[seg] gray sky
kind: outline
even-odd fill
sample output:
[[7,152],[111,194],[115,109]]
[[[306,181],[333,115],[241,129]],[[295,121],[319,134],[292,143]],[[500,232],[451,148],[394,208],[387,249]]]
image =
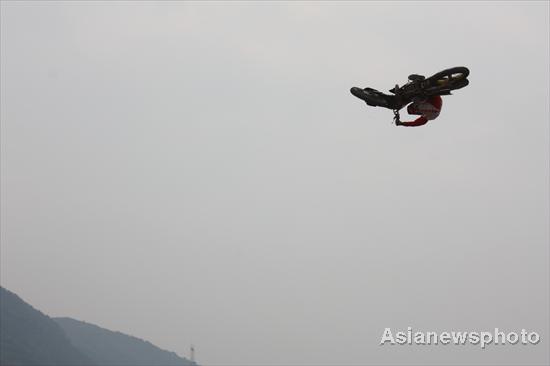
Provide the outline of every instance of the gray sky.
[[[549,364],[549,2],[269,2],[138,2],[1,2],[1,284],[49,315],[73,317],[149,340],[159,346],[187,356],[190,343],[196,346],[198,361],[206,365]],[[398,128],[391,125],[392,111],[368,107],[349,93],[350,86],[369,86],[386,91],[412,73],[430,74],[460,64],[471,68],[470,85],[445,98],[441,117],[423,128]],[[403,331],[409,326],[422,331],[468,330],[538,331],[543,341],[536,346],[493,346],[481,351],[477,346],[378,346],[385,327]]]

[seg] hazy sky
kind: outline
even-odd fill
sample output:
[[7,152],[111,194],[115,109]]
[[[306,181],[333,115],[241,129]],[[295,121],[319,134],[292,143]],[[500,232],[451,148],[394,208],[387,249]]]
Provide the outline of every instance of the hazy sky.
[[[198,361],[204,365],[549,364],[549,8],[549,2],[175,2],[1,2],[1,284],[50,316],[68,316],[146,339],[184,356],[194,343]],[[421,128],[395,128],[390,110],[369,107],[349,93],[350,86],[369,86],[386,91],[412,73],[429,74],[460,64],[471,68],[470,85],[445,98],[440,118]],[[543,340],[536,346],[491,346],[484,350],[474,346],[378,346],[385,327],[404,331],[408,326],[425,331],[536,330]]]

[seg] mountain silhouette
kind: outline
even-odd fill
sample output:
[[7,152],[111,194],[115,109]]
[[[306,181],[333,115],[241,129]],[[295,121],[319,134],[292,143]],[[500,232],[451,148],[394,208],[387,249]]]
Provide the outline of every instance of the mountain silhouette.
[[5,366],[44,365],[65,365],[69,366],[96,365],[93,361],[78,350],[71,342],[57,322],[25,302],[15,294],[5,289],[0,286],[0,365]]
[[114,332],[85,322],[64,317],[52,318],[44,314],[27,303],[14,293],[0,286],[0,366],[141,366],[196,366],[196,364],[171,352],[163,350],[147,341],[118,332]]
[[166,351],[159,348],[147,341],[118,332],[114,332],[88,323],[69,318],[54,318],[77,348],[92,359],[99,366],[125,366],[129,365],[138,366],[150,366],[154,365],[163,366],[190,366],[195,364],[188,360],[177,356],[175,353]]

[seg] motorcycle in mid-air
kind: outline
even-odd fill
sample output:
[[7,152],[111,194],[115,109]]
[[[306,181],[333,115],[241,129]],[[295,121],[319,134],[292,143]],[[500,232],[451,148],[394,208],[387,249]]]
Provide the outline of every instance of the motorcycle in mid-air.
[[468,67],[460,66],[447,69],[437,73],[427,78],[421,75],[415,74],[409,75],[407,83],[402,86],[397,85],[389,91],[395,95],[385,94],[375,89],[367,88],[352,87],[350,91],[354,96],[364,101],[371,106],[378,106],[394,110],[394,114],[398,115],[398,111],[404,106],[416,100],[426,99],[432,96],[439,95],[450,95],[452,90],[456,90],[466,86],[470,83],[467,78],[470,73]]

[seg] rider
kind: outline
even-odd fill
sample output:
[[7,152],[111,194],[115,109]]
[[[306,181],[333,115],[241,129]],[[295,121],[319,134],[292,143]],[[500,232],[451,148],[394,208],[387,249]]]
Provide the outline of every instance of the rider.
[[399,115],[397,112],[394,119],[397,126],[401,126],[412,127],[420,126],[425,124],[429,121],[434,119],[438,117],[440,113],[442,105],[442,99],[439,95],[435,95],[425,99],[413,100],[413,103],[409,104],[407,108],[407,112],[412,115],[420,115],[420,117],[413,121],[404,122],[400,121]]
[[[413,127],[424,125],[429,121],[438,117],[442,106],[442,100],[440,96],[436,95],[428,97],[418,97],[404,103],[399,95],[388,95],[371,88],[362,88],[352,87],[350,91],[355,96],[365,101],[368,105],[384,107],[393,110],[395,115],[394,120],[396,125],[400,126]],[[409,114],[420,115],[420,117],[413,121],[401,122],[399,116],[399,110],[409,103],[407,110]],[[425,80],[425,76],[413,74],[409,76],[409,80],[412,82]],[[397,85],[391,92],[400,88]]]

